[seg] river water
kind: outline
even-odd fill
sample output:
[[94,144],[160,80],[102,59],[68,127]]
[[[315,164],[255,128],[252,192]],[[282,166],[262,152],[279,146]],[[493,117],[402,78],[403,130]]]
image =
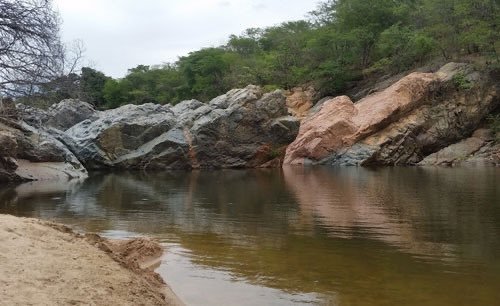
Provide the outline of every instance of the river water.
[[367,169],[353,168],[286,168],[282,170],[230,170],[154,173],[93,173],[90,179],[79,183],[32,183],[0,189],[0,212],[52,220],[70,225],[78,230],[96,232],[108,237],[121,238],[148,235],[161,242],[166,251],[158,270],[186,305],[500,305],[500,168],[455,169],[443,168],[399,168]]

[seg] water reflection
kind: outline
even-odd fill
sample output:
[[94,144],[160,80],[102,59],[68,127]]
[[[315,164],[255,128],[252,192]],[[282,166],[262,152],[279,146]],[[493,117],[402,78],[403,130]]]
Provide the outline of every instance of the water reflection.
[[[347,305],[422,305],[493,305],[500,297],[497,289],[500,282],[500,169],[393,168],[377,170],[354,168],[288,168],[282,170],[225,170],[210,172],[172,172],[147,175],[143,173],[97,174],[85,182],[71,185],[56,185],[36,184],[0,189],[0,212],[54,219],[87,230],[115,235],[146,234],[156,237],[174,250],[170,259],[180,263],[168,269],[168,260],[160,270],[176,290],[188,294],[192,304],[207,304],[202,295],[210,294],[212,300],[227,300],[232,288],[234,292],[260,292],[264,298],[254,304],[300,304],[307,302]],[[196,296],[189,290],[201,278],[191,277],[200,271],[214,275],[222,273],[224,277],[207,280],[199,284],[213,289]],[[230,304],[243,304],[233,299]]]

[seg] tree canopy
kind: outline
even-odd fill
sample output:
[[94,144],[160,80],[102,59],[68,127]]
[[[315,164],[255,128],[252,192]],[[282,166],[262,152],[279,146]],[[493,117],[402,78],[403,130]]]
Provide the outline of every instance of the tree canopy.
[[496,0],[325,0],[303,20],[288,22],[266,28],[251,28],[238,35],[231,35],[226,44],[192,52],[173,63],[155,66],[140,65],[130,69],[127,75],[120,79],[112,79],[95,70],[83,70],[77,81],[79,85],[78,96],[102,107],[116,107],[123,104],[152,102],[174,104],[182,100],[194,98],[206,101],[232,88],[255,84],[270,88],[290,88],[300,85],[312,85],[324,95],[341,94],[352,82],[370,75],[395,73],[416,67],[436,58],[447,60],[471,55],[484,57],[488,62],[499,64],[497,51],[500,43],[500,1]]

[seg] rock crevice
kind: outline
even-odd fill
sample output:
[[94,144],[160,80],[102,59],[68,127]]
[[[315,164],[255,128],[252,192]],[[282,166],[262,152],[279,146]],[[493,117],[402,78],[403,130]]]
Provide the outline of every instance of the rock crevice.
[[[382,91],[370,95],[355,103],[345,96],[334,98],[324,103],[319,111],[303,121],[296,139],[287,149],[284,164],[360,165],[416,165],[427,156],[469,136],[479,127],[486,116],[498,106],[498,81],[486,73],[479,73],[467,64],[449,63],[435,73],[412,73]],[[460,88],[460,84],[455,81],[459,78],[468,83],[467,88]]]

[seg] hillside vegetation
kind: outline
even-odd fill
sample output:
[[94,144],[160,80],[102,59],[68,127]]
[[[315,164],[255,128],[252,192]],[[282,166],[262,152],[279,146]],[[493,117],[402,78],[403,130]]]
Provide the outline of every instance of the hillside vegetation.
[[175,104],[183,100],[195,98],[202,101],[206,101],[233,88],[240,88],[250,84],[260,85],[267,89],[282,88],[286,89],[305,84],[314,86],[322,96],[342,93],[354,82],[370,76],[393,74],[423,65],[432,60],[449,60],[466,57],[480,57],[485,64],[499,65],[500,25],[500,0],[330,0],[321,3],[302,20],[284,23],[273,27],[248,29],[240,35],[231,35],[225,45],[198,50],[180,58],[174,63],[152,66],[140,65],[131,69],[123,79],[113,79],[91,68],[83,68],[80,74],[69,75],[45,85],[37,98],[49,103],[58,101],[63,98],[81,98],[101,108],[112,108],[125,104],[141,104],[147,102]]

